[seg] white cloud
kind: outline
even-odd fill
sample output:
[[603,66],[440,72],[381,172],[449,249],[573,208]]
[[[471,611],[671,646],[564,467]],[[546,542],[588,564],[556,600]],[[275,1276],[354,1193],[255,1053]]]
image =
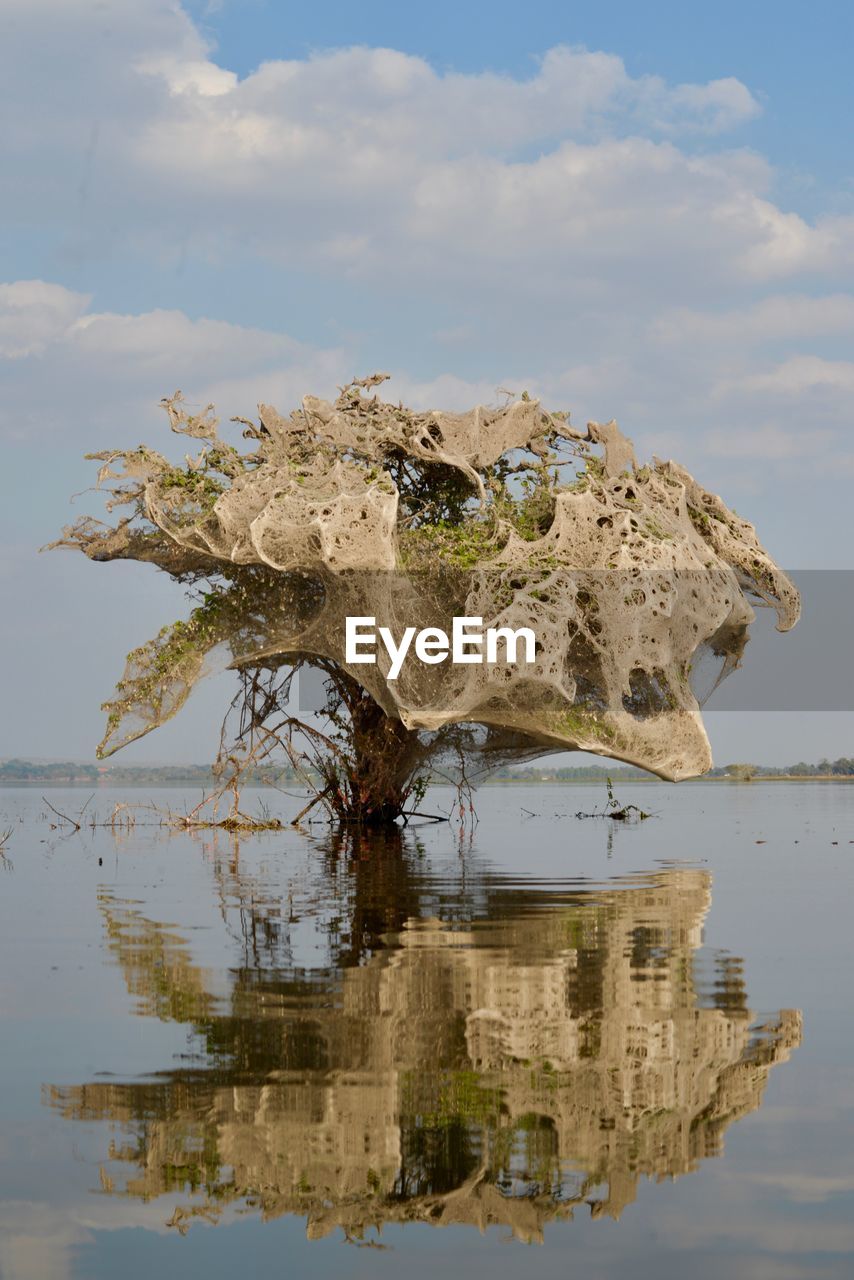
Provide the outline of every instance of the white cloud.
[[235,73],[224,69],[209,61],[201,59],[187,60],[165,56],[140,60],[136,69],[143,73],[161,77],[167,84],[171,93],[175,95],[196,93],[203,97],[216,97],[229,93],[237,86],[238,78]]
[[234,216],[259,250],[288,262],[307,252],[328,262],[329,252],[361,276],[389,263],[411,280],[430,277],[465,285],[489,271],[526,269],[522,280],[535,289],[567,289],[574,274],[604,276],[630,261],[652,270],[684,260],[690,274],[706,273],[709,256],[732,272],[753,254],[751,270],[760,271],[763,250],[776,272],[779,236],[756,192],[769,180],[765,164],[744,152],[695,157],[653,135],[702,125],[708,94],[699,86],[690,96],[700,115],[686,104],[686,85],[671,92],[661,82],[631,82],[618,59],[564,49],[552,50],[532,81],[516,81],[492,75],[440,77],[422,60],[388,50],[353,49],[294,63],[269,63],[222,95],[170,97],[128,140],[135,166],[156,187],[167,183],[174,200],[194,196],[202,224],[209,208],[221,211],[225,236]]
[[280,403],[285,411],[295,406],[308,389],[332,395],[343,371],[354,363],[347,348],[316,349],[285,334],[206,318],[192,319],[181,311],[163,310],[124,315],[86,310],[88,298],[44,281],[25,281],[0,285],[0,369],[5,364],[5,389],[0,411],[0,433],[9,441],[78,441],[81,450],[136,443],[141,431],[155,443],[161,423],[155,421],[159,400],[180,386],[191,400],[214,400],[224,415],[250,415],[260,400]]
[[739,390],[773,396],[795,396],[807,392],[829,391],[850,394],[854,389],[854,362],[841,360],[829,360],[816,355],[803,355],[790,358],[769,369],[750,374],[724,385],[727,391]]
[[782,211],[768,201],[745,193],[739,213],[748,228],[753,229],[752,243],[746,246],[738,261],[748,273],[758,279],[775,279],[806,272],[825,273],[850,272],[854,261],[854,217],[823,218],[812,226],[795,213]]
[[854,1178],[849,1175],[814,1174],[800,1168],[795,1172],[786,1172],[758,1173],[735,1175],[741,1182],[758,1186],[766,1186],[782,1193],[786,1200],[800,1204],[819,1204],[841,1195],[848,1197],[854,1194]]
[[[691,136],[717,135],[750,121],[761,108],[748,87],[730,76],[704,84],[668,84],[658,76],[631,76],[616,55],[562,46],[546,51],[526,78],[484,73],[439,73],[423,59],[391,49],[355,47],[265,63],[243,79],[217,61],[183,9],[167,0],[117,0],[106,13],[94,0],[39,0],[30,10],[16,4],[17,21],[4,45],[0,92],[14,107],[16,128],[3,139],[5,171],[19,193],[20,212],[37,226],[56,225],[90,254],[187,250],[195,259],[257,253],[278,262],[372,281],[382,272],[386,287],[459,297],[510,279],[518,291],[584,302],[593,295],[638,308],[645,292],[683,304],[700,290],[740,289],[744,283],[854,267],[854,219],[838,218],[811,223],[769,199],[771,173],[760,157],[740,149],[691,149]],[[25,71],[35,38],[52,91],[47,96]]]
[[42,353],[48,344],[67,333],[72,324],[85,310],[91,300],[88,295],[73,292],[57,284],[36,280],[25,280],[0,285],[0,357],[15,359]]
[[[753,491],[769,466],[800,465],[822,447],[830,451],[841,440],[842,412],[854,386],[854,363],[801,355],[762,367],[733,353],[733,335],[760,335],[766,310],[775,316],[782,335],[845,326],[851,318],[853,299],[836,294],[828,299],[784,298],[716,317],[686,312],[681,321],[698,349],[671,362],[678,316],[670,315],[644,335],[632,330],[634,345],[622,334],[608,353],[572,362],[551,352],[539,367],[518,360],[503,366],[496,376],[468,377],[445,371],[424,378],[405,365],[397,368],[384,393],[420,408],[466,409],[477,403],[495,404],[526,389],[555,408],[570,409],[576,424],[617,415],[644,455],[654,452],[677,457],[704,478],[711,458],[749,463],[740,483]],[[156,407],[161,397],[180,386],[194,403],[214,402],[223,416],[251,414],[261,399],[289,412],[307,391],[330,396],[347,377],[372,371],[352,346],[315,348],[282,333],[208,318],[192,319],[177,309],[122,315],[85,309],[87,298],[47,282],[29,281],[0,286],[0,299],[17,299],[18,309],[0,306],[0,334],[8,317],[24,313],[30,322],[13,339],[27,347],[29,361],[14,360],[18,347],[7,352],[7,394],[0,410],[0,427],[10,440],[72,433],[82,449],[158,438]]]
[[800,294],[776,294],[746,307],[719,312],[685,308],[672,309],[663,313],[655,324],[655,336],[663,343],[679,345],[701,343],[736,347],[838,335],[854,337],[854,294],[836,294],[822,296],[811,296]]
[[464,412],[478,404],[498,406],[506,403],[508,391],[519,394],[525,385],[515,383],[508,388],[503,388],[484,379],[466,379],[445,372],[429,380],[414,378],[403,370],[395,374],[383,390],[392,401],[398,399],[418,410],[442,409],[454,412]]
[[57,1212],[53,1206],[38,1202],[8,1200],[0,1210],[0,1264],[3,1274],[18,1280],[69,1280],[73,1272],[73,1256],[75,1249],[92,1241],[92,1233],[62,1210]]
[[772,422],[761,426],[731,429],[712,429],[704,436],[703,445],[704,452],[709,456],[733,459],[752,459],[765,463],[788,459],[802,459],[813,450],[833,443],[834,433],[828,430],[784,430]]
[[669,108],[673,118],[672,128],[678,128],[677,121],[683,112],[689,120],[704,121],[706,130],[710,133],[727,131],[759,114],[761,109],[760,104],[743,83],[732,76],[712,81],[705,85],[686,84],[678,86],[667,95]]
[[[230,92],[230,102],[220,105],[230,113],[260,114],[286,123],[301,122],[319,140],[328,136],[334,126],[344,133],[342,140],[359,147],[398,151],[411,147],[420,158],[459,156],[481,150],[507,156],[520,147],[607,128],[650,130],[663,133],[717,132],[751,119],[761,108],[746,86],[734,79],[671,87],[658,77],[630,78],[619,56],[559,45],[543,55],[531,77],[520,79],[488,72],[438,74],[424,59],[387,48],[356,47],[319,53],[300,61],[268,61],[240,82],[208,61],[208,74],[220,93]],[[174,58],[140,62],[143,69],[163,71],[172,89],[200,77],[202,63]],[[203,118],[210,123],[223,118],[209,111]]]

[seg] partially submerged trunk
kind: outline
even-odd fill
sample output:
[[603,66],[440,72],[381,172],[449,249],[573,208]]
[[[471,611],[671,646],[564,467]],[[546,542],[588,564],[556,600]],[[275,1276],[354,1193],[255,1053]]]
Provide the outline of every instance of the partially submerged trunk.
[[363,694],[351,709],[349,759],[331,802],[336,815],[341,821],[374,828],[390,825],[402,816],[406,802],[412,791],[418,765],[423,758],[423,749],[416,731],[407,729],[400,720],[388,716],[372,698]]

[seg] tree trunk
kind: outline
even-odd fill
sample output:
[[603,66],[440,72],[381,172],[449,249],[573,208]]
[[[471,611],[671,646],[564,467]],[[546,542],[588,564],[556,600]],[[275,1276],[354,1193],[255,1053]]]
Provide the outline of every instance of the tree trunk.
[[402,814],[404,805],[411,789],[414,773],[423,753],[416,731],[407,729],[400,721],[387,715],[369,695],[363,695],[351,710],[351,760],[348,771],[347,785],[349,805],[345,820],[369,827],[382,827],[393,823]]

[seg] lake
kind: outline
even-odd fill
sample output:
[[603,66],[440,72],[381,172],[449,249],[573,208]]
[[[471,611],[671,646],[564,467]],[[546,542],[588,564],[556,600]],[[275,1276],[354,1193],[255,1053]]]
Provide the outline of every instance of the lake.
[[[849,1277],[854,1271],[854,785],[806,783],[617,784],[617,797],[653,813],[635,825],[574,815],[604,808],[603,785],[494,785],[476,793],[477,823],[412,826],[395,837],[342,838],[321,824],[236,838],[222,831],[176,832],[161,826],[160,812],[192,808],[197,793],[97,790],[77,832],[62,826],[35,789],[0,789],[0,829],[13,829],[0,872],[0,1276],[5,1280],[259,1275],[373,1277],[460,1275],[559,1277]],[[248,790],[242,804],[293,817],[303,798]],[[43,791],[57,811],[79,814],[89,792],[71,787]],[[131,826],[100,826],[118,801],[145,802]],[[423,807],[449,809],[453,793],[435,790]]]

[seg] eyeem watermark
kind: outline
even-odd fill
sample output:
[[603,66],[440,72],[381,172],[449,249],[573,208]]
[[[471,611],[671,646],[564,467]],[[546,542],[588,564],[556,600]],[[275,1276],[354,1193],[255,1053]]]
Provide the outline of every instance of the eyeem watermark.
[[[372,616],[347,616],[345,624],[345,661],[349,664],[373,664],[377,662],[378,643],[382,642],[390,661],[387,679],[396,681],[411,648],[422,663],[433,665],[448,660],[455,664],[497,663],[501,661],[516,665],[520,644],[524,652],[524,662],[534,662],[537,639],[532,629],[524,627],[514,630],[508,627],[487,628],[484,632],[482,617],[453,617],[450,640],[446,631],[431,626],[418,631],[412,626],[405,628],[399,644],[388,627],[376,627],[376,618]],[[503,652],[503,658],[499,658],[499,646]]]

